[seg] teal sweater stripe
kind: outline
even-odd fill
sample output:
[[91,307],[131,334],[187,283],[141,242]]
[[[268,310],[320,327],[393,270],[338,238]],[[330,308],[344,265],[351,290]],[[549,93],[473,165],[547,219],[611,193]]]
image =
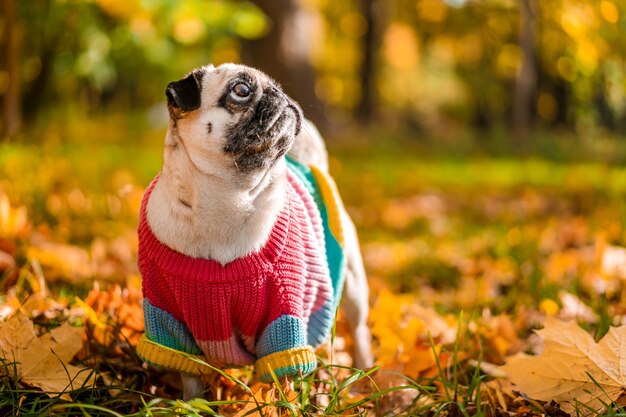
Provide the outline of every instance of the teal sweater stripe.
[[335,317],[336,308],[335,303],[330,301],[328,302],[310,316],[307,327],[307,336],[308,344],[312,346],[320,346],[328,337],[332,328]]
[[282,315],[268,325],[257,342],[256,347],[256,353],[258,357],[263,357],[278,352],[308,345],[305,339],[305,327],[301,319],[290,315]]
[[196,343],[191,333],[186,325],[177,320],[168,312],[153,305],[145,298],[143,302],[143,306],[145,323],[145,331],[148,338],[152,341],[167,347],[192,354],[201,354],[202,352]]
[[343,288],[345,273],[344,275],[346,261],[345,254],[343,249],[331,231],[329,224],[328,213],[323,198],[311,169],[307,166],[298,162],[287,156],[287,163],[288,167],[298,178],[302,182],[313,198],[319,209],[324,230],[326,251],[326,255],[330,273],[333,288],[334,300],[334,308],[336,309],[340,301]]

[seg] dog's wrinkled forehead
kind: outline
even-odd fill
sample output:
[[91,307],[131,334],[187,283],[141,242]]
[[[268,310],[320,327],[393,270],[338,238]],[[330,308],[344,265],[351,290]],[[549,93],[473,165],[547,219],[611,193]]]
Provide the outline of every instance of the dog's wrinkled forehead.
[[259,95],[268,88],[280,90],[278,84],[263,72],[243,65],[229,64],[223,64],[218,67],[211,65],[195,69],[180,80],[169,83],[166,90],[166,94],[168,101],[168,106],[173,117],[177,118],[202,106],[213,106],[217,105],[232,113],[254,104]]

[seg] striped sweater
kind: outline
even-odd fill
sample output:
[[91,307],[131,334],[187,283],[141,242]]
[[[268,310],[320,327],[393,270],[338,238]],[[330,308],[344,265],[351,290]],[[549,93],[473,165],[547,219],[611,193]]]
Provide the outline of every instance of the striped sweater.
[[263,381],[271,381],[273,372],[277,377],[305,374],[314,370],[317,364],[314,349],[326,340],[330,331],[341,292],[344,265],[343,234],[339,213],[341,204],[332,181],[320,170],[288,160],[286,204],[277,219],[267,242],[261,250],[223,265],[213,260],[191,258],[173,250],[158,241],[147,223],[146,206],[158,176],[145,192],[141,207],[138,231],[139,243],[138,261],[143,280],[145,332],[138,345],[138,354],[148,363],[165,368],[196,374],[203,372],[204,366],[194,356],[216,367],[231,367],[256,363],[256,372]]

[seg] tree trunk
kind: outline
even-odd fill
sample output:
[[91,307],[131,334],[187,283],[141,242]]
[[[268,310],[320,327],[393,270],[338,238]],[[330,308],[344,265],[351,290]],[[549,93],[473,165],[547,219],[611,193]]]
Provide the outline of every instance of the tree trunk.
[[377,0],[360,0],[360,9],[367,23],[367,30],[363,38],[362,43],[363,59],[360,71],[361,85],[361,97],[357,106],[357,116],[362,123],[366,123],[372,120],[378,99],[376,80],[376,76],[377,64],[376,60],[380,43],[381,25],[381,10]]
[[271,20],[271,25],[269,33],[261,39],[245,42],[243,54],[244,62],[262,70],[280,83],[286,93],[300,104],[306,117],[312,120],[322,131],[326,130],[328,123],[324,110],[323,104],[315,93],[315,74],[309,58],[311,50],[311,40],[309,35],[313,29],[310,12],[303,8],[301,0],[255,0],[255,2]]
[[534,0],[519,0],[520,10],[520,22],[519,45],[522,55],[522,63],[517,75],[514,92],[513,111],[513,132],[516,139],[516,145],[521,148],[524,147],[532,123],[533,117],[534,100],[536,96],[537,73],[535,48],[536,12]]
[[22,119],[21,102],[21,83],[20,58],[22,39],[22,30],[18,16],[18,0],[2,0],[1,4],[5,22],[4,27],[4,32],[2,38],[2,51],[5,70],[8,77],[8,84],[2,102],[2,131],[0,131],[0,138],[13,136],[18,133],[21,126]]

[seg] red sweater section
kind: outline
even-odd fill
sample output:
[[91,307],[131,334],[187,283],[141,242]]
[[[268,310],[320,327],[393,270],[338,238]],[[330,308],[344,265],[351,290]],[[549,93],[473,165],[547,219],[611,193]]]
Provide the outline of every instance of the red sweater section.
[[282,315],[290,315],[301,319],[306,324],[310,316],[333,299],[332,288],[326,260],[321,219],[312,198],[293,174],[288,173],[286,204],[276,221],[268,241],[261,250],[223,265],[213,260],[192,258],[175,251],[158,241],[148,225],[146,212],[148,199],[158,179],[154,180],[145,193],[140,212],[138,260],[143,280],[144,295],[152,305],[168,313],[174,318],[188,327],[196,341],[224,341],[234,337],[251,351],[255,342],[267,326]]

